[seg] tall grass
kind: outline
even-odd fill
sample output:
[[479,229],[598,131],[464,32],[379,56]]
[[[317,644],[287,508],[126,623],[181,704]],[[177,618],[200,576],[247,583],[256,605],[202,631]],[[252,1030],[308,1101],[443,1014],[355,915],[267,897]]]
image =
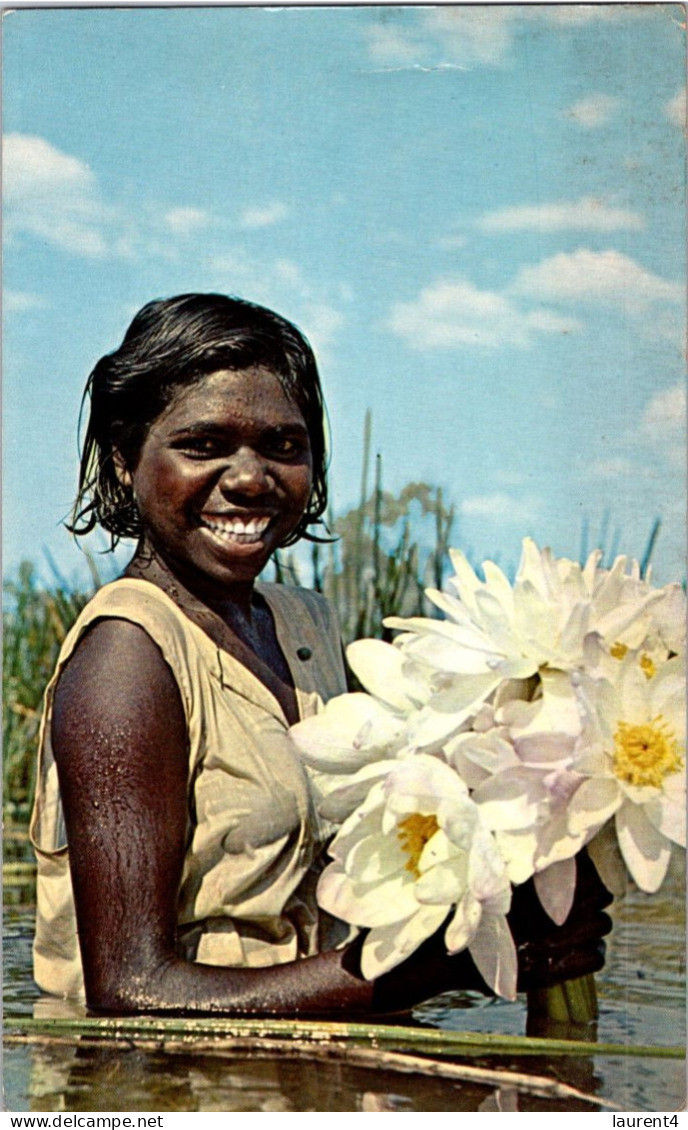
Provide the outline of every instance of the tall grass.
[[99,586],[100,579],[93,568],[93,585],[77,589],[58,578],[54,586],[47,588],[37,581],[34,565],[25,561],[19,568],[16,579],[5,583],[5,610],[3,614],[3,810],[7,832],[17,825],[24,827],[28,819],[34,783],[35,757],[43,694],[54,668],[62,642],[79,613]]

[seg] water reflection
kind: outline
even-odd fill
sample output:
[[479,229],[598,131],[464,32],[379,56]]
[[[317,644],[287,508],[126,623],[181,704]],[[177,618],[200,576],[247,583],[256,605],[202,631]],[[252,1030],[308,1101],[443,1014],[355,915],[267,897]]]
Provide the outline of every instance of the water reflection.
[[318,1062],[317,1068],[298,1060],[281,1059],[229,1058],[221,1054],[168,1053],[131,1048],[91,1047],[81,1045],[31,1046],[27,1105],[16,1107],[22,1082],[18,1059],[24,1049],[7,1047],[5,1063],[5,1088],[10,1110],[90,1112],[130,1111],[257,1112],[493,1111],[498,1110],[539,1111],[595,1111],[598,1106],[579,1101],[546,1099],[522,1092],[516,1087],[463,1083],[379,1070],[374,1071],[336,1062]]

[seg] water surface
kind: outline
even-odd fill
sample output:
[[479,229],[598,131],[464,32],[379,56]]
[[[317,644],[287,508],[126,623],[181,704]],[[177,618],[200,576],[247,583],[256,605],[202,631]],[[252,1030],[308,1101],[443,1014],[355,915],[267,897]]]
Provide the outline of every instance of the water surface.
[[[18,1111],[304,1111],[563,1111],[600,1109],[585,1102],[539,1098],[511,1086],[462,1084],[386,1071],[364,1069],[337,1062],[311,1063],[285,1057],[266,1059],[228,1056],[219,1049],[195,1051],[193,1044],[175,1052],[153,1048],[97,1046],[78,1040],[62,1044],[5,1044],[3,1069],[5,1110]],[[597,977],[600,1006],[597,1040],[627,1047],[682,1045],[685,1041],[685,889],[682,870],[677,863],[660,893],[650,897],[634,890],[613,905],[614,924],[605,969]],[[609,1099],[626,1111],[668,1112],[685,1106],[685,1071],[683,1061],[634,1056],[599,1056],[469,1058],[466,1062],[499,1069],[555,1077],[586,1093]],[[40,995],[31,978],[31,949],[34,909],[26,900],[29,888],[6,886],[4,929],[5,1026],[11,1030],[11,1017],[29,1016],[56,1005]],[[525,998],[514,1003],[484,999],[477,994],[449,993],[415,1010],[416,1022],[443,1029],[523,1035],[526,1030]],[[578,1031],[575,1036],[589,1039],[592,1033]]]

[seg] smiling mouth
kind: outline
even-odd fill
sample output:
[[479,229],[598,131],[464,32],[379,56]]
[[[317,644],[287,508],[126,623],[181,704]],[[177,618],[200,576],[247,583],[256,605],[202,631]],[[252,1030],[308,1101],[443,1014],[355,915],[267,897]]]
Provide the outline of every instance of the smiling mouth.
[[201,527],[209,530],[226,544],[248,545],[260,542],[272,518],[264,515],[245,519],[236,517],[230,518],[210,517],[200,516],[200,523]]

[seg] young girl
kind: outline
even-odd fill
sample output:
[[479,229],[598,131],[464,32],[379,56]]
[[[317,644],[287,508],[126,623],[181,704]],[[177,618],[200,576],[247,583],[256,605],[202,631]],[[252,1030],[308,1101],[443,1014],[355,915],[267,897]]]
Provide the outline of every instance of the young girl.
[[[308,776],[289,738],[288,727],[347,688],[334,616],[320,595],[256,581],[274,551],[308,534],[327,506],[322,394],[313,353],[295,326],[264,308],[224,296],[193,294],[151,303],[136,316],[119,349],[101,359],[89,378],[90,409],[73,530],[80,535],[100,524],[112,536],[139,539],[125,575],[96,594],[65,640],[46,698],[32,836],[39,861],[34,976],[49,993],[83,998],[98,1010],[372,1014],[405,1009],[448,988],[483,987],[467,953],[448,958],[439,935],[379,982],[367,983],[358,972],[358,941],[317,908],[315,890],[328,836],[313,805]],[[537,983],[599,969],[606,894],[586,871],[567,927],[532,930],[527,892],[513,918],[523,977]]]

